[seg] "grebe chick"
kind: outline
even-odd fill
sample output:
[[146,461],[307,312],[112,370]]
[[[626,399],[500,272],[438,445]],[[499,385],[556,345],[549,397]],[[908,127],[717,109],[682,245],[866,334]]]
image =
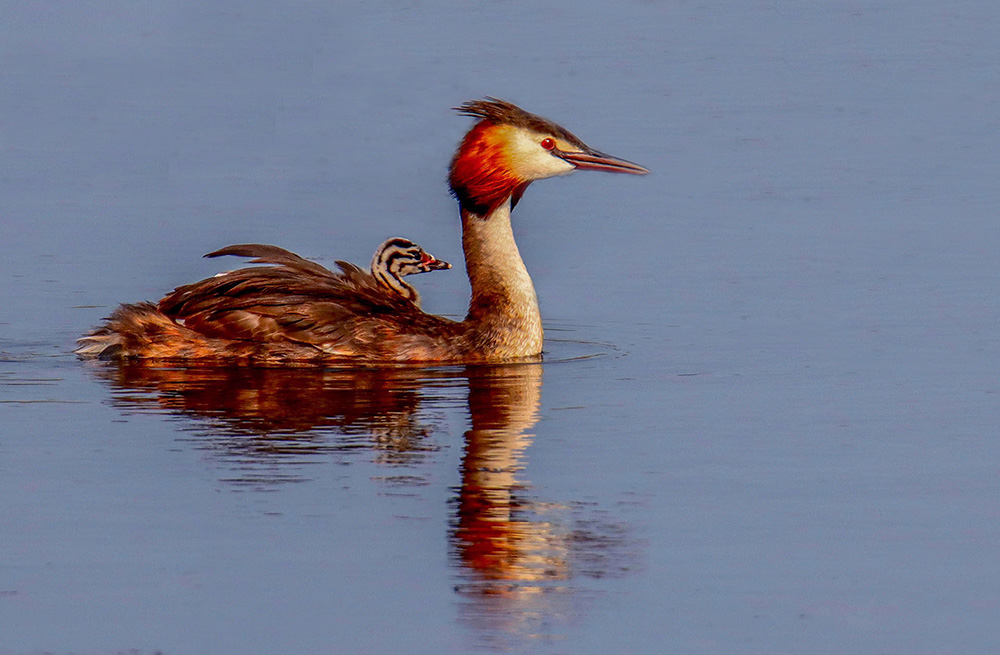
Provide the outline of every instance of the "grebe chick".
[[[409,301],[419,308],[420,300],[418,291],[403,280],[404,276],[451,268],[451,264],[435,257],[410,240],[400,237],[394,237],[383,242],[375,252],[371,264],[370,271],[372,278],[382,286],[382,290]],[[227,247],[205,255],[208,259],[228,255],[255,258],[249,263],[278,265],[288,267],[292,272],[327,280],[337,280],[343,275],[335,273],[318,264],[277,246],[257,244],[241,244]],[[345,275],[357,274],[355,265],[337,261]],[[220,274],[216,278],[232,276],[240,271]]]
[[418,291],[403,280],[404,276],[451,268],[451,264],[437,258],[423,250],[420,246],[405,238],[396,237],[386,240],[376,251],[371,262],[371,273],[376,280],[392,291],[409,300],[419,308],[420,298]]
[[449,182],[460,208],[463,248],[472,294],[466,318],[460,322],[425,313],[403,296],[386,292],[384,284],[354,265],[338,262],[342,272],[335,273],[274,246],[235,246],[214,253],[255,257],[271,266],[243,268],[176,289],[157,303],[121,305],[103,326],[81,339],[77,353],[82,357],[223,361],[241,363],[495,363],[540,358],[543,344],[543,330],[536,294],[515,242],[511,226],[511,212],[532,182],[581,170],[645,174],[647,169],[592,149],[565,128],[505,101],[490,98],[462,104],[457,111],[477,119],[460,144],[451,164]]

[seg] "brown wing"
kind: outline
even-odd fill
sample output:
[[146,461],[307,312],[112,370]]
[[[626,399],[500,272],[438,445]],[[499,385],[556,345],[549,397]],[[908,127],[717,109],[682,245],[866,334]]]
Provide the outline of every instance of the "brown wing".
[[336,275],[328,269],[317,263],[306,259],[294,253],[277,246],[260,244],[239,244],[226,247],[205,255],[206,259],[229,255],[255,258],[249,263],[281,265],[304,273],[321,277],[336,277]]
[[239,269],[178,288],[158,302],[159,311],[190,329],[209,337],[264,342],[291,341],[312,345],[325,352],[353,356],[382,357],[382,343],[397,352],[400,340],[413,342],[412,349],[433,349],[458,335],[460,324],[423,312],[411,302],[387,290],[369,273],[351,264],[337,261],[340,272],[334,272],[279,247],[257,244],[243,244],[220,249],[207,256],[235,255],[254,258],[252,262],[266,265]]

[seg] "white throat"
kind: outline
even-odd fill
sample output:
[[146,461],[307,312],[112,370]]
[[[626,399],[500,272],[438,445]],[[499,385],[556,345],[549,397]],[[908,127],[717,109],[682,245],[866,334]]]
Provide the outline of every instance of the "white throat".
[[498,341],[497,348],[512,357],[536,356],[541,352],[543,335],[539,308],[536,293],[515,241],[511,225],[511,206],[509,198],[488,216],[484,218],[463,210],[463,246],[472,292],[468,318],[479,323]]

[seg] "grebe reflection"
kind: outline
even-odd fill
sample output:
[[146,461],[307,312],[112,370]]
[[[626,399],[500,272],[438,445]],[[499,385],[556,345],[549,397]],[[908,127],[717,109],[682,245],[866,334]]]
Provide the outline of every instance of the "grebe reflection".
[[303,481],[315,467],[285,466],[289,463],[316,463],[332,457],[365,458],[420,480],[450,439],[441,416],[467,406],[468,420],[459,472],[460,484],[454,492],[448,538],[460,619],[487,639],[519,639],[553,629],[564,618],[581,610],[573,598],[585,587],[585,579],[621,575],[633,556],[626,527],[601,518],[581,502],[541,500],[524,474],[541,406],[543,364],[530,364],[437,369],[393,368],[353,370],[302,368],[190,367],[172,368],[94,362],[95,373],[112,389],[112,404],[124,412],[163,412],[188,422],[185,440],[216,452],[227,482],[263,488],[291,480]]

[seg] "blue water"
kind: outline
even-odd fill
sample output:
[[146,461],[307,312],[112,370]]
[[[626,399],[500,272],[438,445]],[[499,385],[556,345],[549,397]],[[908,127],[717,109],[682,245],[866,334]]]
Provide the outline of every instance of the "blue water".
[[[1000,458],[999,161],[1000,143],[1000,5],[986,2],[827,2],[422,3],[43,3],[7,7],[0,25],[0,402],[0,655],[248,653],[986,653],[1000,650]],[[558,121],[594,147],[649,167],[644,178],[581,173],[532,185],[514,214],[515,233],[537,288],[547,331],[543,365],[374,371],[133,368],[78,362],[72,342],[120,302],[152,299],[227,265],[200,255],[233,242],[272,242],[329,265],[339,258],[364,264],[387,236],[410,237],[457,268],[416,278],[428,311],[462,316],[467,302],[457,211],[444,183],[449,157],[470,122],[448,108],[490,94]]]

